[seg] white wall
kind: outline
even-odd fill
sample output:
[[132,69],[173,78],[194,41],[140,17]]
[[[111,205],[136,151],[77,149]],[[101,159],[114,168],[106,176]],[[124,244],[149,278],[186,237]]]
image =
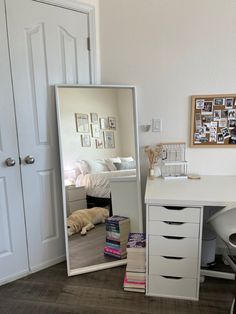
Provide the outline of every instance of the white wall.
[[[150,123],[153,117],[161,118],[163,123],[163,133],[139,133],[141,151],[144,145],[157,143],[161,141],[185,141],[189,144],[190,122],[190,96],[200,94],[236,93],[236,25],[235,20],[236,0],[121,0],[100,0],[101,75],[103,83],[126,84],[132,84],[137,86],[138,100],[139,124]],[[204,174],[236,174],[236,148],[188,148],[187,157],[189,164],[189,172]],[[145,155],[140,154],[142,158],[141,163],[144,178],[147,173]]]

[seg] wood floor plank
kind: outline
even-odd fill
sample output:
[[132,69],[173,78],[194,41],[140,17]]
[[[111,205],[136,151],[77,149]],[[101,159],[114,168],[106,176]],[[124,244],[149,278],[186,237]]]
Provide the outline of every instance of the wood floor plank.
[[199,302],[161,298],[148,297],[143,294],[123,291],[122,285],[125,267],[119,267],[72,277],[67,277],[66,272],[66,264],[62,263],[52,267],[0,287],[0,314],[31,314],[44,313],[49,314],[53,313],[104,314],[192,314],[218,314],[229,313],[230,307],[235,291],[234,281],[212,278],[207,278],[205,282],[201,285]]

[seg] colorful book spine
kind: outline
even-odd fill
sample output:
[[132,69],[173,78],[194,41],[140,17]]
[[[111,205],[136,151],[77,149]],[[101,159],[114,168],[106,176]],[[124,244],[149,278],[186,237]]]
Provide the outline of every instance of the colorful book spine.
[[126,258],[126,255],[122,256],[124,255],[116,255],[111,253],[105,252],[104,253],[104,254],[109,256],[114,257],[118,259],[122,259]]
[[121,248],[120,244],[116,244],[108,242],[106,242],[106,246],[110,247],[114,249],[118,249],[117,250],[121,249]]
[[106,219],[106,223],[115,224],[123,223],[125,221],[130,219],[127,217],[115,215],[116,216],[112,216]]
[[121,255],[122,251],[121,253],[121,250],[114,249],[107,246],[104,247],[104,252],[111,253],[117,255]]
[[106,229],[107,231],[111,231],[115,232],[120,233],[120,228],[118,227],[107,225],[106,224]]
[[146,282],[147,281],[130,281],[128,280],[126,274],[124,280],[124,285],[131,285],[140,286],[144,286],[145,288]]
[[110,238],[112,240],[119,240],[120,238],[120,234],[119,234],[112,232],[107,231],[106,236],[106,238]]

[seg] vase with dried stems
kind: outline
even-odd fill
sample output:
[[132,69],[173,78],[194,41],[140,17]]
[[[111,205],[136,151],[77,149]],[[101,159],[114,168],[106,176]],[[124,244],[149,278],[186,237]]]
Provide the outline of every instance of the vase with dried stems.
[[149,163],[149,176],[152,180],[155,176],[155,164],[158,164],[158,162],[161,158],[162,150],[162,145],[160,144],[158,144],[153,147],[149,146],[145,146],[145,152],[147,155]]

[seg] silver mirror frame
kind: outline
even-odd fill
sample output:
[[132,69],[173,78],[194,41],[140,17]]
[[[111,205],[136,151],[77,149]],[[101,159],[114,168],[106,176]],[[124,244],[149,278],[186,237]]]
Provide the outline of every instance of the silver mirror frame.
[[127,264],[127,259],[120,260],[98,264],[70,270],[69,252],[68,241],[67,228],[66,217],[67,219],[66,206],[66,198],[64,182],[64,177],[63,156],[62,149],[61,126],[59,91],[60,88],[117,88],[130,89],[132,90],[133,102],[134,129],[135,141],[136,165],[136,177],[137,189],[138,205],[139,225],[140,232],[144,231],[143,230],[142,203],[141,202],[141,182],[140,165],[139,150],[138,127],[137,102],[136,97],[136,87],[128,85],[94,85],[62,84],[56,84],[55,87],[56,104],[57,122],[58,131],[59,147],[60,161],[61,179],[63,210],[64,227],[65,235],[66,258],[67,262],[67,272],[68,276],[72,276],[87,273],[105,269],[111,268]]

